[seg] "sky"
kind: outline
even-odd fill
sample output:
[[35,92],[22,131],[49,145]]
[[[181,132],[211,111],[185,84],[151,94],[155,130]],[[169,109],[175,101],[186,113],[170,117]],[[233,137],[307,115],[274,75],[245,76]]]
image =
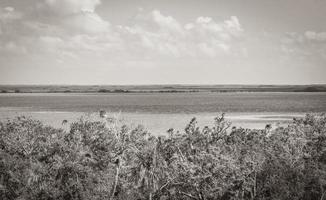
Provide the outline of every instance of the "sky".
[[326,84],[326,0],[149,0],[0,0],[0,84],[79,84],[83,85],[104,84],[108,85],[141,84]]

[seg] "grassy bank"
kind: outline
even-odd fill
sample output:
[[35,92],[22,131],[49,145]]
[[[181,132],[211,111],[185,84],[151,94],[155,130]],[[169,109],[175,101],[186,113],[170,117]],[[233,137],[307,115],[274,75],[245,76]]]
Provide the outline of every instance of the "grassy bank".
[[224,116],[217,117],[213,127],[198,127],[196,119],[192,119],[181,134],[170,129],[166,137],[154,137],[141,126],[131,129],[127,126],[120,124],[113,119],[103,119],[103,121],[91,121],[83,119],[72,123],[68,131],[47,126],[36,120],[20,117],[0,123],[0,199],[81,199],[196,199],[200,200],[221,199],[302,199],[321,200],[326,199],[326,115],[308,115],[303,119],[295,119],[288,126],[271,130],[269,126],[262,130],[243,129],[234,127],[230,129],[230,123],[224,120]]

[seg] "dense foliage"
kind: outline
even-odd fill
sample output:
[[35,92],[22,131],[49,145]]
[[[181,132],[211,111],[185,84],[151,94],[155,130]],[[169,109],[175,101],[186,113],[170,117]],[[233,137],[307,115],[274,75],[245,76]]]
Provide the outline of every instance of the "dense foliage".
[[199,128],[195,118],[190,121],[183,133],[176,132],[171,128],[164,137],[154,137],[140,126],[131,130],[125,125],[121,126],[116,121],[109,119],[100,122],[82,119],[71,124],[69,131],[52,128],[30,118],[20,117],[0,123],[0,199],[4,200],[19,199],[42,199],[47,200],[58,199],[77,200],[90,199],[157,199],[161,200],[176,199],[218,200],[239,199],[266,199],[321,200],[326,199],[326,115],[308,115],[303,119],[295,119],[286,127],[282,127],[272,130],[267,126],[265,130],[252,130],[232,127],[222,116],[216,118],[214,127]]

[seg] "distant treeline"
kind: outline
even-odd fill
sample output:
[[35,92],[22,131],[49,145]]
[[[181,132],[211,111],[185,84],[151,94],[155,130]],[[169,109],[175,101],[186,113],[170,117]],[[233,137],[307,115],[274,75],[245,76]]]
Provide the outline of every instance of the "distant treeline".
[[235,92],[326,92],[326,85],[295,85],[291,86],[287,85],[282,86],[264,85],[229,85],[220,85],[202,86],[198,85],[190,86],[185,85],[163,86],[158,85],[156,86],[0,86],[0,93],[184,93],[207,92],[216,92],[220,93]]

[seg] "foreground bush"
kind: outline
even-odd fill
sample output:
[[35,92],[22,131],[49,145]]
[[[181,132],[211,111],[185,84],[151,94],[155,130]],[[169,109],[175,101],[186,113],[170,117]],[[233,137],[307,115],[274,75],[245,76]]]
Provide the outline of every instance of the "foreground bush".
[[219,200],[238,199],[274,199],[321,200],[326,199],[326,115],[308,115],[303,119],[295,119],[286,127],[270,131],[268,127],[264,130],[253,130],[238,128],[229,128],[230,124],[224,120],[224,115],[216,118],[214,126],[200,129],[197,125],[196,118],[192,119],[183,133],[177,133],[170,129],[166,137],[154,137],[140,126],[134,129],[130,129],[126,126],[120,126],[113,120],[98,122],[82,119],[71,124],[69,131],[52,128],[30,118],[20,117],[0,123],[0,199],[6,200],[17,199],[42,199],[46,200],[57,199],[158,199],[162,200],[175,199]]

